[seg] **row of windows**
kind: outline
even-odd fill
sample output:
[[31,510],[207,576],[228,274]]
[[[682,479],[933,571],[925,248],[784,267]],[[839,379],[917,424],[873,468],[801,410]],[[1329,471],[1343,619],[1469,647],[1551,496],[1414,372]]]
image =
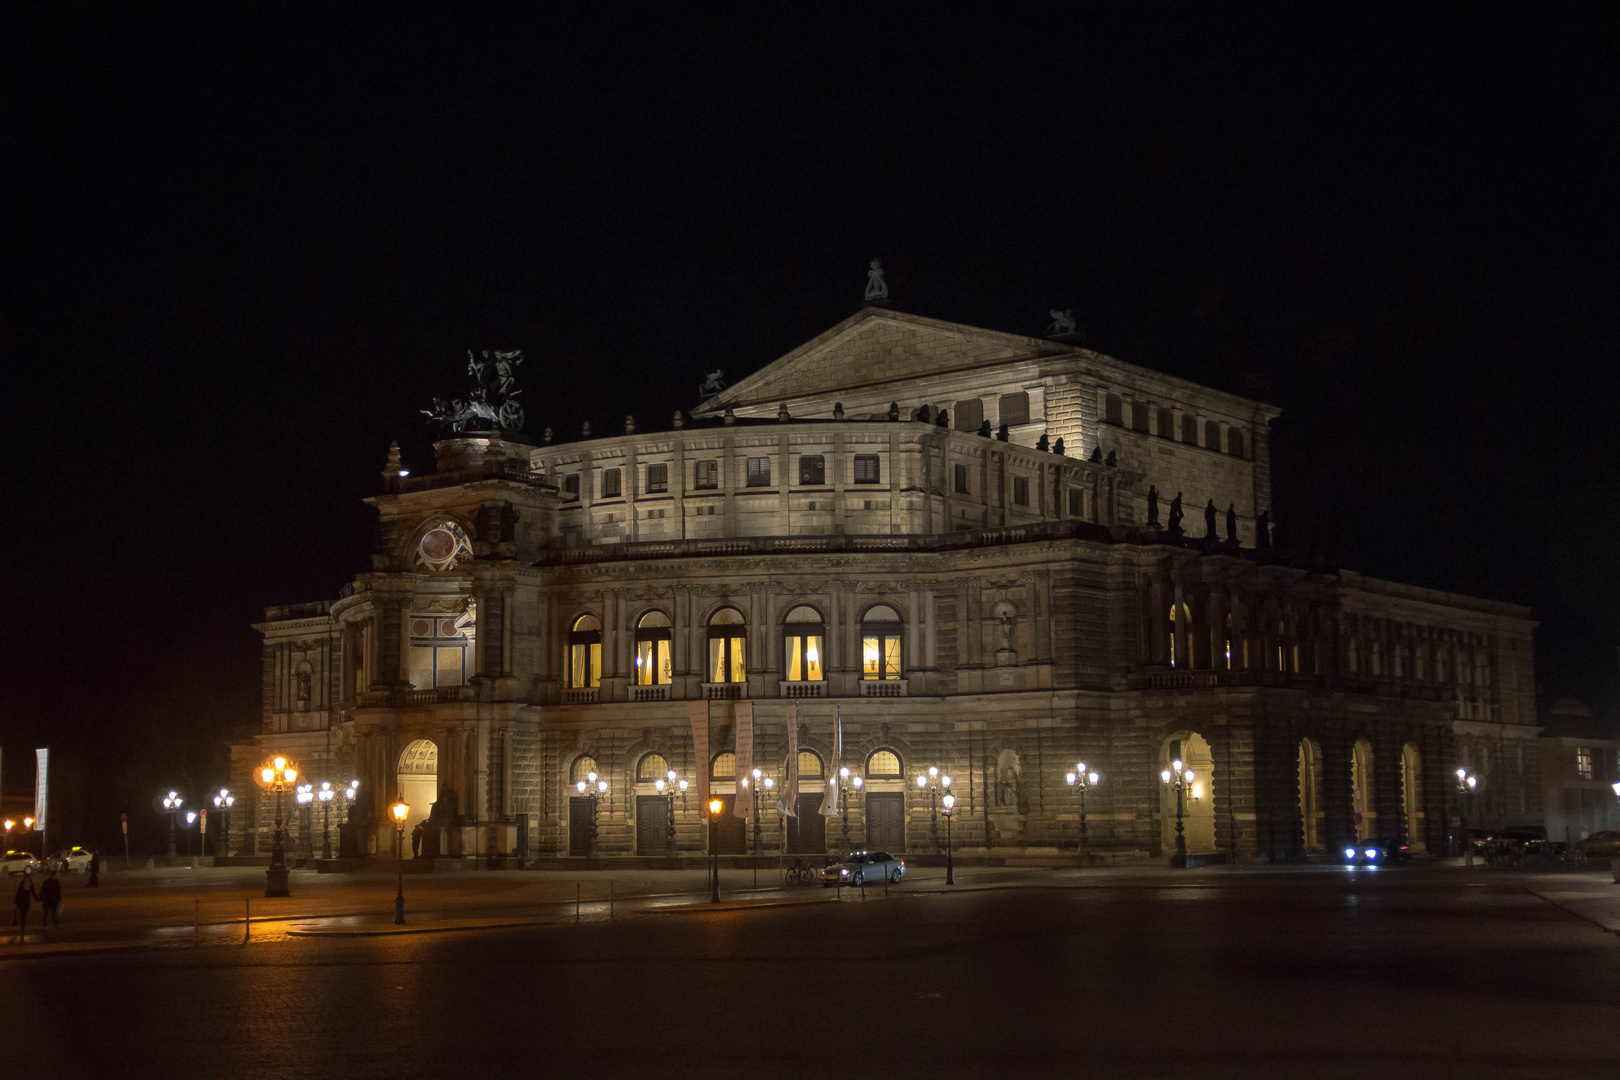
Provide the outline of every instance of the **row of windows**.
[[[1179,439],[1182,443],[1195,446],[1200,445],[1198,420],[1192,414],[1183,413],[1178,434],[1174,412],[1167,408],[1155,408],[1144,402],[1132,400],[1130,404],[1130,427],[1134,430],[1146,433],[1150,431],[1150,421],[1156,420],[1156,435],[1169,439]],[[1224,450],[1232,456],[1246,457],[1243,432],[1235,427],[1228,428],[1224,448],[1220,422],[1208,419],[1203,426],[1203,447],[1218,451]],[[1119,395],[1109,394],[1105,396],[1105,422],[1125,427],[1124,402]]]
[[[798,460],[798,483],[802,486],[821,486],[826,484],[826,455],[801,455]],[[770,456],[748,457],[745,464],[745,487],[772,487],[772,465]],[[714,459],[694,461],[692,490],[717,490],[720,485],[719,461]],[[853,465],[853,484],[877,484],[882,481],[879,455],[855,455]],[[666,493],[669,489],[668,463],[649,464],[643,494]],[[621,498],[623,492],[622,468],[609,468],[602,471],[601,499]],[[562,489],[566,500],[577,500],[580,496],[580,473],[564,476]]]
[[[898,754],[890,749],[877,749],[867,757],[864,776],[869,779],[900,779],[903,775],[902,763]],[[644,754],[636,763],[635,776],[637,783],[652,783],[658,780],[668,780],[672,771],[666,758],[655,751]],[[820,780],[826,776],[823,759],[814,751],[805,749],[798,752],[798,774],[801,780]],[[735,753],[723,751],[711,757],[710,778],[716,781],[731,781],[735,779],[736,763]],[[591,755],[582,755],[575,759],[570,769],[569,781],[571,785],[601,771],[597,761]]]
[[[790,610],[784,620],[784,671],[789,681],[824,681],[825,631],[822,613],[806,604]],[[863,680],[895,680],[903,675],[900,614],[890,605],[877,604],[867,610],[860,621]],[[714,683],[740,683],[746,681],[747,627],[743,615],[732,607],[716,610],[707,627],[708,654],[704,680]],[[660,685],[672,682],[671,654],[672,626],[668,616],[659,610],[642,615],[635,630],[635,685]],[[602,633],[600,621],[588,613],[575,619],[569,635],[568,686],[576,689],[600,685],[602,661]]]

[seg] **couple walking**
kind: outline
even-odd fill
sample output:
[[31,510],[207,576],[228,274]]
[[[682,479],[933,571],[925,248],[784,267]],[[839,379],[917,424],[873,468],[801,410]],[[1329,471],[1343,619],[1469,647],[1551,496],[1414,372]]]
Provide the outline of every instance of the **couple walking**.
[[18,925],[20,938],[25,940],[28,919],[33,902],[37,899],[43,906],[41,926],[54,925],[59,927],[59,908],[61,901],[61,883],[53,869],[37,890],[31,875],[25,872],[14,895],[14,914],[12,925]]

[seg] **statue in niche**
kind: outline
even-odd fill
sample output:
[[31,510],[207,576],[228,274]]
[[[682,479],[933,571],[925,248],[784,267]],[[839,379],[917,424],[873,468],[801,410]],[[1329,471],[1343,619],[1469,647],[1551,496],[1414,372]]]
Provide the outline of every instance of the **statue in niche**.
[[1017,662],[1017,655],[1014,644],[1014,634],[1017,609],[1008,601],[1001,601],[994,606],[991,614],[997,621],[998,648],[996,654],[996,663],[998,667],[1014,666]]
[[1061,311],[1054,309],[1049,309],[1049,314],[1052,320],[1046,331],[1046,336],[1057,336],[1077,333],[1077,327],[1072,308]]
[[1256,517],[1256,549],[1262,551],[1270,550],[1271,545],[1270,522],[1270,515],[1268,510],[1263,510]]
[[723,369],[718,369],[708,374],[700,385],[698,393],[700,400],[705,400],[718,394],[728,386],[723,377],[725,373]]
[[997,756],[995,770],[995,782],[994,793],[995,805],[999,808],[1017,811],[1021,805],[1021,763],[1018,753],[1013,750],[1003,750]]
[[468,350],[468,371],[474,385],[466,400],[434,397],[431,409],[421,410],[423,414],[454,431],[461,432],[472,420],[486,419],[504,431],[521,432],[524,422],[524,410],[514,399],[522,390],[515,388],[515,369],[524,362],[524,354],[521,350],[501,351],[484,350],[480,355]]
[[1206,540],[1218,540],[1217,517],[1218,512],[1212,498],[1207,503],[1204,513],[1206,528]]
[[1230,504],[1226,513],[1226,527],[1227,539],[1230,544],[1235,545],[1239,544],[1238,529],[1238,521],[1235,509],[1235,504]]
[[1147,525],[1156,529],[1159,525],[1158,493],[1155,486],[1151,485],[1147,497]]
[[310,705],[312,688],[311,673],[307,670],[299,670],[296,675],[296,705],[297,711],[307,711]]
[[868,278],[864,294],[864,300],[868,303],[887,301],[889,297],[889,290],[884,277],[884,272],[879,258],[874,257],[869,264]]
[[1183,532],[1181,524],[1184,518],[1184,513],[1182,507],[1182,493],[1178,492],[1170,502],[1168,521],[1168,531],[1174,536],[1180,536]]

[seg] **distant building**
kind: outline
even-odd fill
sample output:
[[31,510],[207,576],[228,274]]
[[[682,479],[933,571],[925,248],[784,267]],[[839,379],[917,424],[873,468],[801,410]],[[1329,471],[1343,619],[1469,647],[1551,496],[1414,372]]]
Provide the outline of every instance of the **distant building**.
[[1543,727],[1539,738],[1548,835],[1551,840],[1578,840],[1598,831],[1620,828],[1620,801],[1613,786],[1620,778],[1620,725],[1597,718],[1585,704],[1570,695],[1556,699],[1541,715]]
[[[1217,858],[1279,860],[1338,850],[1357,836],[1397,832],[1434,851],[1445,846],[1456,815],[1455,767],[1472,766],[1484,779],[1473,820],[1504,824],[1542,820],[1530,614],[1526,608],[1375,579],[1267,550],[1256,521],[1270,507],[1269,406],[1131,365],[1064,340],[1029,338],[870,307],[702,403],[692,417],[560,445],[531,445],[509,434],[467,433],[435,443],[436,469],[407,475],[394,460],[371,499],[381,524],[373,563],[333,600],[266,611],[264,733],[233,748],[235,787],[271,749],[301,759],[311,780],[362,781],[355,817],[365,850],[389,850],[385,805],[402,791],[424,827],[424,854],[566,857],[592,850],[591,803],[577,788],[590,771],[609,787],[595,804],[595,850],[607,857],[666,853],[666,803],[654,784],[670,770],[728,802],[719,848],[736,853],[750,840],[729,809],[752,762],[784,787],[795,765],[801,791],[786,822],[766,807],[764,847],[822,854],[843,844],[843,820],[816,813],[840,765],[865,782],[845,803],[852,846],[933,852],[945,831],[917,778],[933,765],[954,778],[956,843],[986,853],[1075,851],[1079,803],[1065,776],[1082,759],[1102,776],[1087,802],[1090,849],[1113,858],[1160,856],[1174,848],[1176,800],[1159,775],[1177,757],[1196,772],[1184,820],[1189,851]],[[708,835],[694,793],[675,803],[677,852],[705,852]],[[268,850],[269,803],[233,819],[234,845]],[[1177,492],[1185,509],[1182,536],[1166,528]]]

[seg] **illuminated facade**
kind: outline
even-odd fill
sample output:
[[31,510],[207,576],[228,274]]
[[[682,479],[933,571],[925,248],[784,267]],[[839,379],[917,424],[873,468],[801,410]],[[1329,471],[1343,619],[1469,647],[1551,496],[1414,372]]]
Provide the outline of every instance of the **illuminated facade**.
[[[1021,337],[870,307],[673,421],[565,444],[528,445],[509,435],[463,434],[437,442],[434,472],[407,473],[395,453],[373,498],[382,538],[372,565],[332,600],[266,612],[264,734],[235,747],[237,778],[271,746],[294,754],[313,778],[362,779],[361,844],[387,851],[386,802],[402,789],[415,793],[425,855],[560,859],[592,850],[579,783],[592,771],[609,784],[595,805],[594,849],[604,857],[665,854],[667,802],[654,785],[671,770],[691,782],[706,770],[723,799],[734,795],[739,727],[752,736],[752,763],[783,783],[793,715],[801,788],[796,822],[763,813],[764,849],[836,850],[844,822],[815,814],[835,759],[835,717],[842,717],[843,763],[865,782],[847,804],[852,845],[934,851],[933,809],[914,779],[932,765],[953,776],[958,845],[991,854],[1040,854],[1077,846],[1078,804],[1064,777],[1080,759],[1102,775],[1087,802],[1089,849],[1099,857],[1149,857],[1169,850],[1176,815],[1160,769],[1181,757],[1197,775],[1186,819],[1189,850],[1219,858],[1279,860],[1335,850],[1356,835],[1400,833],[1431,849],[1444,845],[1456,806],[1449,775],[1459,760],[1490,760],[1504,820],[1541,821],[1529,611],[1523,608],[1377,580],[1256,550],[1258,518],[1270,505],[1268,406],[1158,374],[1060,340]],[[694,794],[675,802],[677,852],[698,855],[708,843]],[[1150,487],[1163,524],[1178,491],[1187,510],[1181,537],[1149,522]],[[238,842],[268,843],[263,811],[237,815]],[[744,836],[728,826],[720,847],[739,852]],[[1526,752],[1468,755],[1484,743]]]

